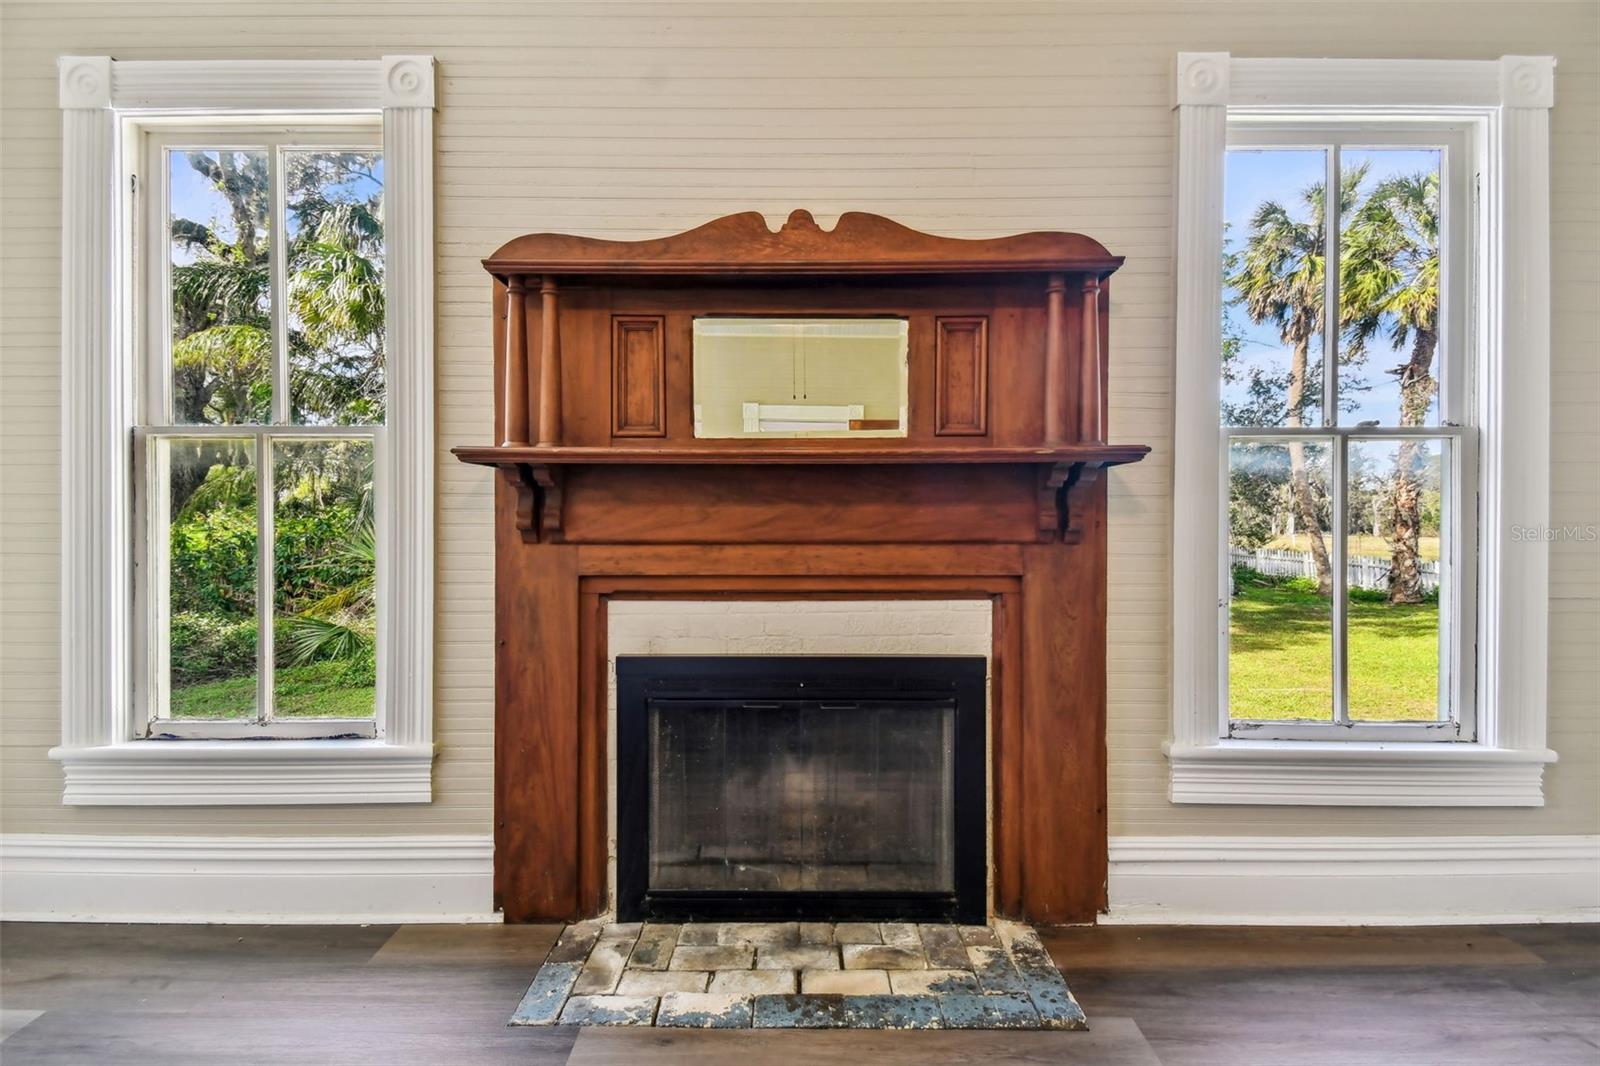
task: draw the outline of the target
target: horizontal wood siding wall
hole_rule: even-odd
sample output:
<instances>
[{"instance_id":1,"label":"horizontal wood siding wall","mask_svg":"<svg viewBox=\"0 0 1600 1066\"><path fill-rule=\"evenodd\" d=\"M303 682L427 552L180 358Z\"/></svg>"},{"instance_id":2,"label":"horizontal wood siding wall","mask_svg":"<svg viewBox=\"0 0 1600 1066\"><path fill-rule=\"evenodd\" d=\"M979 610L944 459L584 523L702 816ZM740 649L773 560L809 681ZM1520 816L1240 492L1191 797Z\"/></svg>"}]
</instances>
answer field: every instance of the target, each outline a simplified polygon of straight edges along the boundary
<instances>
[{"instance_id":1,"label":"horizontal wood siding wall","mask_svg":"<svg viewBox=\"0 0 1600 1066\"><path fill-rule=\"evenodd\" d=\"M1167 684L1173 346L1171 65L1176 51L1226 49L1238 54L1491 58L1504 53L1555 53L1559 59L1554 125L1554 525L1599 524L1600 326L1599 45L1592 4L949 4L365 2L6 2L0 10L4 147L0 242L0 438L3 755L3 829L9 832L256 834L483 833L490 827L492 684L491 472L450 460L446 447L489 440L490 286L477 261L512 235L545 229L628 239L672 233L736 210L761 209L775 225L794 207L810 208L825 226L844 209L875 211L929 232L982 237L1043 227L1085 231L1128 258L1113 287L1110 437L1155 445L1149 461L1110 473L1110 824L1112 835L1591 833L1599 831L1600 552L1592 542L1553 545L1550 742L1559 752L1543 810L1391 813L1379 809L1175 808L1166 803ZM437 801L430 807L139 811L62 808L59 770L44 754L58 740L59 120L55 56L107 53L122 59L372 57L432 51L438 58L438 439Z\"/></svg>"}]
</instances>

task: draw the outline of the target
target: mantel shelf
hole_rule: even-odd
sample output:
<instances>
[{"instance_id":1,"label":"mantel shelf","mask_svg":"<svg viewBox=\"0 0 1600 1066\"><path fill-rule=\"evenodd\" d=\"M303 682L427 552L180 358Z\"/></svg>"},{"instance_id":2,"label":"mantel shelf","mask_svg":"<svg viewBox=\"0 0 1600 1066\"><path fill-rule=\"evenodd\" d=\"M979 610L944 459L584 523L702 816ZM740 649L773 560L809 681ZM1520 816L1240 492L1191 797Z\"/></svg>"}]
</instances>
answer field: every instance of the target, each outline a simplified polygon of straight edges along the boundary
<instances>
[{"instance_id":1,"label":"mantel shelf","mask_svg":"<svg viewBox=\"0 0 1600 1066\"><path fill-rule=\"evenodd\" d=\"M1145 445L1086 444L1051 447L841 447L836 440L825 445L742 442L736 447L544 446L462 446L451 450L461 462L492 466L532 465L547 466L614 465L813 465L984 464L1091 465L1101 467L1139 462L1151 450Z\"/></svg>"},{"instance_id":2,"label":"mantel shelf","mask_svg":"<svg viewBox=\"0 0 1600 1066\"><path fill-rule=\"evenodd\" d=\"M573 467L647 465L737 466L808 465L1028 465L1037 467L1038 534L1041 540L1076 541L1082 533L1071 498L1095 482L1104 467L1137 462L1150 452L1147 445L1076 444L1053 447L841 447L836 439L825 445L739 442L737 446L655 447L623 446L465 446L451 449L459 461L500 468L517 491L516 526L528 540L560 540L563 535L563 502L567 470Z\"/></svg>"}]
</instances>

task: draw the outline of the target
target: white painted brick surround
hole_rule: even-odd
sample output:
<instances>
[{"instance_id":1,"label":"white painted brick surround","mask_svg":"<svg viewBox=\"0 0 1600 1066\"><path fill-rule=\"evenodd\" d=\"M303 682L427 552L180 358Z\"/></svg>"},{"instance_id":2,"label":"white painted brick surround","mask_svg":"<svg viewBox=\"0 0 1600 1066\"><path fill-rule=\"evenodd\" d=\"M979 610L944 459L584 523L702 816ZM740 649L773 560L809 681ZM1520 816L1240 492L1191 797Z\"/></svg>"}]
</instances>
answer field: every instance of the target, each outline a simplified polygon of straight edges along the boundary
<instances>
[{"instance_id":1,"label":"white painted brick surround","mask_svg":"<svg viewBox=\"0 0 1600 1066\"><path fill-rule=\"evenodd\" d=\"M993 603L988 598L947 600L801 600L779 601L714 600L611 600L607 606L608 692L607 704L608 800L608 892L614 908L616 848L616 656L623 655L981 655L991 659Z\"/></svg>"}]
</instances>

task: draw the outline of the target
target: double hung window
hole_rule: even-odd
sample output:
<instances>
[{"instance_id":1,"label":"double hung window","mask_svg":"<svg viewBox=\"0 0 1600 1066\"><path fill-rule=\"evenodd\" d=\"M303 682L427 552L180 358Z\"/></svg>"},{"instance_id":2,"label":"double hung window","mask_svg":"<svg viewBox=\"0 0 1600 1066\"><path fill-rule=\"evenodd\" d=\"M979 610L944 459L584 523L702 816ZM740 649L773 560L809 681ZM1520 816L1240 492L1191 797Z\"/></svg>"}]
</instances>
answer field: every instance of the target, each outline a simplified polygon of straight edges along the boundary
<instances>
[{"instance_id":1,"label":"double hung window","mask_svg":"<svg viewBox=\"0 0 1600 1066\"><path fill-rule=\"evenodd\" d=\"M1368 117L1345 120L1236 119L1228 126L1224 189L1220 403L1222 503L1220 626L1226 648L1223 673L1228 737L1269 739L1468 740L1473 739L1477 456L1471 304L1475 170L1470 128L1445 123Z\"/></svg>"},{"instance_id":2,"label":"double hung window","mask_svg":"<svg viewBox=\"0 0 1600 1066\"><path fill-rule=\"evenodd\" d=\"M135 708L151 737L373 737L376 729L375 667L386 394L384 167L381 128L369 122L143 124L134 138L135 293L132 329L137 343L135 458L136 611Z\"/></svg>"}]
</instances>

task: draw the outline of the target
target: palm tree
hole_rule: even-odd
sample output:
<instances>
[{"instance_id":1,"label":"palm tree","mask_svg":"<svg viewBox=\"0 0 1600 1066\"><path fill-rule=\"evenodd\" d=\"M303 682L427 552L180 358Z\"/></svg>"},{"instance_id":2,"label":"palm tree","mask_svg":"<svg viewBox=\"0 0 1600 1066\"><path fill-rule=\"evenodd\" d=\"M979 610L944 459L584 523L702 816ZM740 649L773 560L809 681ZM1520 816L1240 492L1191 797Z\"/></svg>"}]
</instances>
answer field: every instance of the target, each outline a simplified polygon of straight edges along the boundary
<instances>
[{"instance_id":1,"label":"palm tree","mask_svg":"<svg viewBox=\"0 0 1600 1066\"><path fill-rule=\"evenodd\" d=\"M1377 185L1356 214L1344 238L1345 248L1341 271L1344 312L1351 350L1359 352L1376 333L1384 332L1397 351L1411 342L1408 360L1392 370L1400 384L1400 426L1423 426L1438 385L1432 370L1438 339L1440 260L1440 193L1438 172L1388 178ZM1408 438L1398 444L1391 494L1392 514L1389 601L1393 603L1421 603L1420 549L1424 445Z\"/></svg>"},{"instance_id":2,"label":"palm tree","mask_svg":"<svg viewBox=\"0 0 1600 1066\"><path fill-rule=\"evenodd\" d=\"M1272 323L1292 352L1282 409L1283 424L1288 427L1303 427L1305 411L1320 393L1308 376L1310 347L1323 325L1325 281L1325 184L1317 182L1300 191L1304 217L1298 217L1277 200L1261 202L1249 220L1245 247L1229 262L1233 268L1225 281L1238 295L1234 298L1256 324ZM1307 468L1305 443L1293 439L1287 444L1290 462L1290 492L1297 523L1308 532L1320 590L1325 595L1331 591L1332 568L1327 546L1319 531L1318 509ZM1366 169L1363 165L1347 172L1340 178L1340 213L1342 218L1354 203Z\"/></svg>"}]
</instances>

